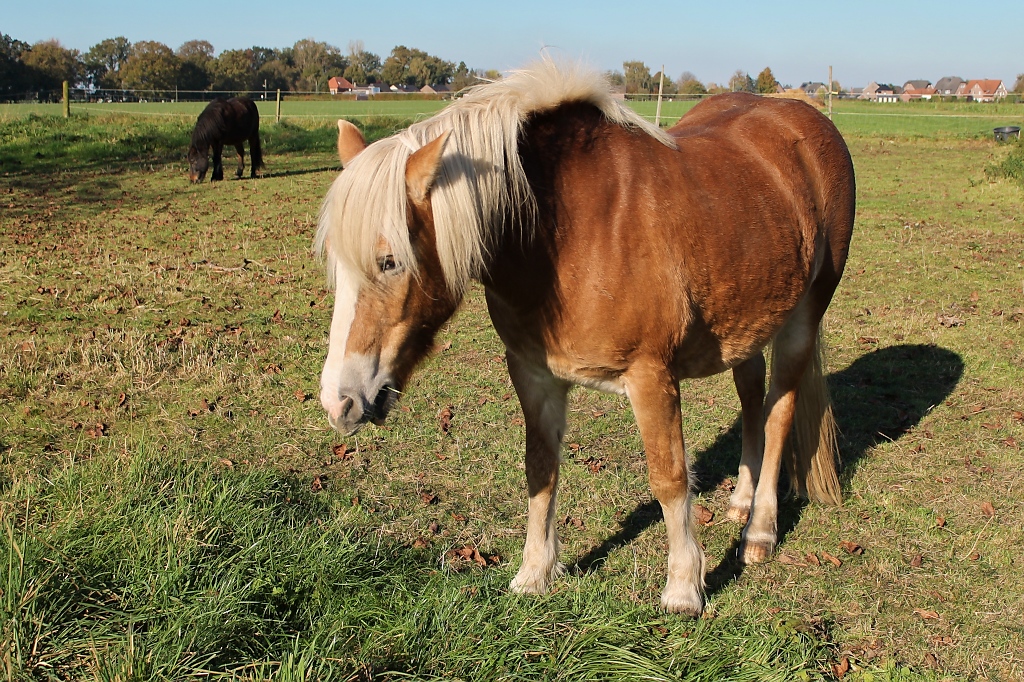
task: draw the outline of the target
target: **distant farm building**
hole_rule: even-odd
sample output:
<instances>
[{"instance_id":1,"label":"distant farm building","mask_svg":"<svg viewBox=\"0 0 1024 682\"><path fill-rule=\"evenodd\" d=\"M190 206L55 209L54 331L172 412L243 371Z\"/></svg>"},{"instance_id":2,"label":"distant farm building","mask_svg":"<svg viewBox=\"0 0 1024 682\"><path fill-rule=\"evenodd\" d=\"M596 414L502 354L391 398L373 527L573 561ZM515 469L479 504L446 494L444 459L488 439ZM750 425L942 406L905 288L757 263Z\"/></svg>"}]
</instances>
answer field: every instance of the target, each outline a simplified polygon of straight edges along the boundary
<instances>
[{"instance_id":1,"label":"distant farm building","mask_svg":"<svg viewBox=\"0 0 1024 682\"><path fill-rule=\"evenodd\" d=\"M336 95L340 93L346 93L352 91L355 86L350 81L343 77L337 76L329 79L328 86L331 94Z\"/></svg>"}]
</instances>

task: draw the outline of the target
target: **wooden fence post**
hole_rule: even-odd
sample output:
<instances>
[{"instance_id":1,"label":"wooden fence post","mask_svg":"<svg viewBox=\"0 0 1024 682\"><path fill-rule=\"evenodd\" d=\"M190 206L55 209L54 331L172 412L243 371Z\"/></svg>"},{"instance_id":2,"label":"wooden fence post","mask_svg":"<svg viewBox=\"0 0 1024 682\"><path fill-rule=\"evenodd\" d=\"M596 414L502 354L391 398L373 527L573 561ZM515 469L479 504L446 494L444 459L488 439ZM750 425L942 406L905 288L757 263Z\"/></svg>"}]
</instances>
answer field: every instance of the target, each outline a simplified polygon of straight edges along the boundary
<instances>
[{"instance_id":1,"label":"wooden fence post","mask_svg":"<svg viewBox=\"0 0 1024 682\"><path fill-rule=\"evenodd\" d=\"M276 123L280 123L281 113L281 90L277 88L276 99Z\"/></svg>"},{"instance_id":2,"label":"wooden fence post","mask_svg":"<svg viewBox=\"0 0 1024 682\"><path fill-rule=\"evenodd\" d=\"M62 92L63 100L62 98L63 116L65 118L70 118L69 82L64 80L62 86Z\"/></svg>"},{"instance_id":3,"label":"wooden fence post","mask_svg":"<svg viewBox=\"0 0 1024 682\"><path fill-rule=\"evenodd\" d=\"M658 97L656 109L655 126L660 127L660 120L662 104L664 77L664 66L663 64L660 75Z\"/></svg>"}]
</instances>

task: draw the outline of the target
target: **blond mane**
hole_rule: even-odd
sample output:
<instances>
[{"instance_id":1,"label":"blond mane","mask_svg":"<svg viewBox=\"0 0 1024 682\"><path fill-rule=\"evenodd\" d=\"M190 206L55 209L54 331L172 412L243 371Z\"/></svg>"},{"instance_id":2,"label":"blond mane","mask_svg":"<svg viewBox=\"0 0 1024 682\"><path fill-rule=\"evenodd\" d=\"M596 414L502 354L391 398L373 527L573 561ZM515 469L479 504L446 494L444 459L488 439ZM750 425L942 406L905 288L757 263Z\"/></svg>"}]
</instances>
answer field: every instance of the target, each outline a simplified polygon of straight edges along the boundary
<instances>
[{"instance_id":1,"label":"blond mane","mask_svg":"<svg viewBox=\"0 0 1024 682\"><path fill-rule=\"evenodd\" d=\"M443 153L439 174L431 192L439 259L452 293L462 295L471 280L479 276L496 236L504 229L530 229L538 208L517 153L522 125L531 114L551 109L563 103L579 101L593 103L610 122L646 133L672 148L676 146L671 137L611 97L603 75L577 65L560 65L546 58L499 81L478 85L441 112L391 137L375 142L359 153L333 183L321 207L315 249L321 255L326 255L331 283L339 263L358 278L367 279L376 271L379 239L386 239L396 261L411 269L417 267L407 228L405 168L411 154L446 131L452 131ZM507 224L507 216L518 216L514 224Z\"/></svg>"}]
</instances>

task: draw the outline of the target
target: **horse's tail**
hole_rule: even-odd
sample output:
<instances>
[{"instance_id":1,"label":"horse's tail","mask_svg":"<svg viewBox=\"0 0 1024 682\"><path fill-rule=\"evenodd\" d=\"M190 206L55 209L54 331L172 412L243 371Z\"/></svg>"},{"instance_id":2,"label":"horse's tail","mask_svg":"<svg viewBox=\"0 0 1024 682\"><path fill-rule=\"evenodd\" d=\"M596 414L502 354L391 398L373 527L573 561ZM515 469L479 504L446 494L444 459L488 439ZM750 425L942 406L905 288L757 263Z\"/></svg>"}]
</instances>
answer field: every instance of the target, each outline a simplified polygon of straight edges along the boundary
<instances>
[{"instance_id":1,"label":"horse's tail","mask_svg":"<svg viewBox=\"0 0 1024 682\"><path fill-rule=\"evenodd\" d=\"M792 433L790 439L790 444L783 459L790 478L792 491L813 501L833 505L841 505L841 491L838 477L839 457L837 438L837 427L823 368L823 345L820 323L813 352L798 389Z\"/></svg>"}]
</instances>

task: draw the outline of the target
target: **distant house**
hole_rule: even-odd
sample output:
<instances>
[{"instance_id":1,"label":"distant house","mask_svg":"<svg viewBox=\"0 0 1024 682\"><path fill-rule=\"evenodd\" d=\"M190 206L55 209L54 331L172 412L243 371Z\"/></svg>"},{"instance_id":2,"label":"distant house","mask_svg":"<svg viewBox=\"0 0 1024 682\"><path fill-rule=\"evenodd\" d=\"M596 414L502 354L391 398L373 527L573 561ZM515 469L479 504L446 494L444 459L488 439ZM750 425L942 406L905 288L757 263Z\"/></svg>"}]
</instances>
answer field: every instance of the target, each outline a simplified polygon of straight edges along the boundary
<instances>
[{"instance_id":1,"label":"distant house","mask_svg":"<svg viewBox=\"0 0 1024 682\"><path fill-rule=\"evenodd\" d=\"M936 95L948 97L949 96L956 96L959 88L965 82L964 79L957 77L944 77L935 83Z\"/></svg>"},{"instance_id":2,"label":"distant house","mask_svg":"<svg viewBox=\"0 0 1024 682\"><path fill-rule=\"evenodd\" d=\"M899 101L902 88L887 84L882 84L872 81L869 85L864 88L859 97L860 99L878 102L895 102Z\"/></svg>"},{"instance_id":3,"label":"distant house","mask_svg":"<svg viewBox=\"0 0 1024 682\"><path fill-rule=\"evenodd\" d=\"M929 100L936 94L936 90L928 80L912 80L906 82L903 86L900 99L905 102L922 99Z\"/></svg>"},{"instance_id":4,"label":"distant house","mask_svg":"<svg viewBox=\"0 0 1024 682\"><path fill-rule=\"evenodd\" d=\"M365 100L374 95L386 90L388 86L386 84L374 83L364 85L354 85L350 92L356 95L356 100Z\"/></svg>"},{"instance_id":5,"label":"distant house","mask_svg":"<svg viewBox=\"0 0 1024 682\"><path fill-rule=\"evenodd\" d=\"M882 103L890 103L900 101L902 93L902 88L898 86L888 85L880 85L876 95L875 101Z\"/></svg>"},{"instance_id":6,"label":"distant house","mask_svg":"<svg viewBox=\"0 0 1024 682\"><path fill-rule=\"evenodd\" d=\"M986 102L992 102L998 99L1004 99L1007 95L1007 91L1002 81L997 79L973 79L961 84L956 93L958 98L964 98L969 101Z\"/></svg>"},{"instance_id":7,"label":"distant house","mask_svg":"<svg viewBox=\"0 0 1024 682\"><path fill-rule=\"evenodd\" d=\"M801 84L800 88L807 96L814 97L819 95L819 92L827 93L828 87L823 82L806 82Z\"/></svg>"},{"instance_id":8,"label":"distant house","mask_svg":"<svg viewBox=\"0 0 1024 682\"><path fill-rule=\"evenodd\" d=\"M412 86L405 84L394 84L389 87L391 92L396 93L404 93L406 94L419 92L419 89L414 86Z\"/></svg>"},{"instance_id":9,"label":"distant house","mask_svg":"<svg viewBox=\"0 0 1024 682\"><path fill-rule=\"evenodd\" d=\"M336 95L340 93L346 93L352 91L355 86L350 81L343 77L337 76L329 79L328 86L331 94Z\"/></svg>"},{"instance_id":10,"label":"distant house","mask_svg":"<svg viewBox=\"0 0 1024 682\"><path fill-rule=\"evenodd\" d=\"M420 92L428 94L442 94L449 93L450 89L448 85L444 84L437 84L432 86L428 84L424 86L420 89Z\"/></svg>"}]
</instances>

